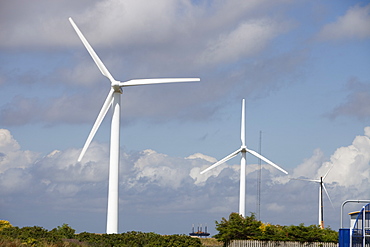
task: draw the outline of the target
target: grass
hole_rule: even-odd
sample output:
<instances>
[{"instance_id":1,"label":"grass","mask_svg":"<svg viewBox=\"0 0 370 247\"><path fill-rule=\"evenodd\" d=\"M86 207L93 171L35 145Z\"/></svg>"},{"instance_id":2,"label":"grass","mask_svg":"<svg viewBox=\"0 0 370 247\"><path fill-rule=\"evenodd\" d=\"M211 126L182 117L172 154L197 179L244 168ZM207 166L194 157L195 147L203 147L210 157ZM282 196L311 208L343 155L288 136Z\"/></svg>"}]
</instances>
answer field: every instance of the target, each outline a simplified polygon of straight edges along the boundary
<instances>
[{"instance_id":1,"label":"grass","mask_svg":"<svg viewBox=\"0 0 370 247\"><path fill-rule=\"evenodd\" d=\"M217 240L214 238L200 238L202 245L206 247L219 247L223 246L223 242L221 242Z\"/></svg>"}]
</instances>

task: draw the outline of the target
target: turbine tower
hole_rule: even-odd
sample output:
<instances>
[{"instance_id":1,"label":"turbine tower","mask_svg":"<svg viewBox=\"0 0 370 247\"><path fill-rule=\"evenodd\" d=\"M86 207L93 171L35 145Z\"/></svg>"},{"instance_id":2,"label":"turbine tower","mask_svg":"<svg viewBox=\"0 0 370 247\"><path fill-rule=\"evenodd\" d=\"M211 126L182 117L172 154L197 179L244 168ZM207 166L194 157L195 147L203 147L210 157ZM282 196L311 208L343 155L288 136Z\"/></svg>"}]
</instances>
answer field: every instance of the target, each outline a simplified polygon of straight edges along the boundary
<instances>
[{"instance_id":1,"label":"turbine tower","mask_svg":"<svg viewBox=\"0 0 370 247\"><path fill-rule=\"evenodd\" d=\"M318 224L322 230L323 228L324 230L324 215L323 196L323 190L324 190L333 208L334 208L333 204L325 186L324 181L330 170L332 169L333 165L329 168L329 169L325 174L325 175L320 177L320 179L293 179L296 180L301 180L306 181L315 182L320 184L319 189L319 193L318 197L319 197L318 216Z\"/></svg>"},{"instance_id":2,"label":"turbine tower","mask_svg":"<svg viewBox=\"0 0 370 247\"><path fill-rule=\"evenodd\" d=\"M119 168L120 126L120 112L121 106L120 99L123 87L130 86L164 83L181 82L200 81L200 78L182 78L148 79L136 79L123 82L115 80L88 42L72 19L73 18L68 18L73 27L99 69L103 75L109 79L111 83L111 87L107 97L101 109L89 135L78 159L78 163L81 161L87 149L105 116L110 106L112 105L113 113L111 125L110 152L109 174L108 197L107 220L107 225L106 232L109 234L118 233L118 213L119 209L118 205L119 199L118 189L119 185Z\"/></svg>"},{"instance_id":3,"label":"turbine tower","mask_svg":"<svg viewBox=\"0 0 370 247\"><path fill-rule=\"evenodd\" d=\"M237 150L209 167L200 173L202 174L222 164L241 153L242 155L240 165L241 166L240 173L240 181L239 210L239 214L245 217L245 205L246 173L246 153L249 153L262 160L279 170L288 175L288 172L258 153L252 150L247 148L245 140L245 98L242 101L242 106L241 129L241 147Z\"/></svg>"}]
</instances>

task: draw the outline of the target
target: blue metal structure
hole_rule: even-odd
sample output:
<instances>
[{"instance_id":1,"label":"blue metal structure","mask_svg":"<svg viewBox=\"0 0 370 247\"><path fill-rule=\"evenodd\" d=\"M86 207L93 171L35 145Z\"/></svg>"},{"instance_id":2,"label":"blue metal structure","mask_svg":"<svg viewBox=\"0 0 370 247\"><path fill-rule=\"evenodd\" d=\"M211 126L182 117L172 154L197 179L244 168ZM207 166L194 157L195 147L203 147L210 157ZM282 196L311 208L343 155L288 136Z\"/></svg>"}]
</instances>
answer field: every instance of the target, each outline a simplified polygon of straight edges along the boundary
<instances>
[{"instance_id":1,"label":"blue metal structure","mask_svg":"<svg viewBox=\"0 0 370 247\"><path fill-rule=\"evenodd\" d=\"M342 228L340 229L339 230L339 247L350 247L350 229Z\"/></svg>"},{"instance_id":2,"label":"blue metal structure","mask_svg":"<svg viewBox=\"0 0 370 247\"><path fill-rule=\"evenodd\" d=\"M341 223L339 231L339 247L370 247L370 220L369 222L370 214L370 200L369 199L365 200L347 200L343 202L341 206L341 210L340 221ZM361 211L350 213L351 218L358 214L352 223L352 219L350 228L343 228L343 212L344 206L348 203L368 203L362 209Z\"/></svg>"},{"instance_id":3,"label":"blue metal structure","mask_svg":"<svg viewBox=\"0 0 370 247\"><path fill-rule=\"evenodd\" d=\"M370 203L368 203L368 204L364 206L358 214L355 222L353 226L351 227L350 232L350 247L361 247L370 246Z\"/></svg>"}]
</instances>

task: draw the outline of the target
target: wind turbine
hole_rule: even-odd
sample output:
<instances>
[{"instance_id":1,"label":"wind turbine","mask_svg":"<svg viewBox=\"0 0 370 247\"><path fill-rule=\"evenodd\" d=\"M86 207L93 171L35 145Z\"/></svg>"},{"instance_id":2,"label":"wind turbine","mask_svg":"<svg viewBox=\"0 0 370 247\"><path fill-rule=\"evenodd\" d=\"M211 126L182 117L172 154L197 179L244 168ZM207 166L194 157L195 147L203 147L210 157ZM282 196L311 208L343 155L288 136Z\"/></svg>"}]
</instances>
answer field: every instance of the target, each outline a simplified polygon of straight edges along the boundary
<instances>
[{"instance_id":1,"label":"wind turbine","mask_svg":"<svg viewBox=\"0 0 370 247\"><path fill-rule=\"evenodd\" d=\"M324 215L323 196L323 190L324 190L333 208L334 208L333 204L328 193L324 183L324 180L328 174L331 169L332 169L333 165L329 168L329 169L325 174L325 175L320 177L320 179L296 179L292 178L295 180L301 180L306 181L315 182L320 184L319 189L319 198L318 217L318 224L322 230L323 228L324 230L324 220L323 213Z\"/></svg>"},{"instance_id":2,"label":"wind turbine","mask_svg":"<svg viewBox=\"0 0 370 247\"><path fill-rule=\"evenodd\" d=\"M108 198L107 219L107 225L106 232L109 234L114 233L118 233L118 209L119 166L120 128L120 112L121 106L120 99L123 87L130 86L164 83L181 82L200 81L200 78L182 78L148 79L136 79L123 82L115 80L88 42L72 19L70 17L69 20L79 37L103 75L109 79L111 83L111 88L94 124L78 159L78 162L80 162L106 114L112 104L113 114L111 125L110 153L109 174Z\"/></svg>"},{"instance_id":3,"label":"wind turbine","mask_svg":"<svg viewBox=\"0 0 370 247\"><path fill-rule=\"evenodd\" d=\"M264 161L279 170L287 174L289 173L283 169L263 156L256 152L252 150L247 148L245 140L245 98L242 101L242 106L241 129L241 147L229 155L217 162L201 172L202 174L222 164L236 156L240 153L242 154L241 161L240 166L241 164L240 177L240 185L239 206L239 214L245 217L245 205L246 173L246 154L247 152Z\"/></svg>"}]
</instances>

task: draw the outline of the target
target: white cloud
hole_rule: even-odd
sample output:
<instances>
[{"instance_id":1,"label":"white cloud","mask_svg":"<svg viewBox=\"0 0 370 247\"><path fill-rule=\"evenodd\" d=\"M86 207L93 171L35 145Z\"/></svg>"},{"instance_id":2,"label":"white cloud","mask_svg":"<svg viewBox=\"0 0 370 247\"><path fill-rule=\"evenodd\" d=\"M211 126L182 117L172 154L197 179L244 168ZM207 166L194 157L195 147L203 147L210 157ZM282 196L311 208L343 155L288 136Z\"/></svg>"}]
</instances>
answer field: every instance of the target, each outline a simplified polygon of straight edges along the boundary
<instances>
[{"instance_id":1,"label":"white cloud","mask_svg":"<svg viewBox=\"0 0 370 247\"><path fill-rule=\"evenodd\" d=\"M357 136L354 140L352 144L346 147L342 147L337 149L333 155L331 156L330 161L324 163L322 167L327 167L333 164L333 168L328 175L326 181L330 183L338 183L338 185L343 186L347 188L357 188L360 193L364 193L368 190L362 186L370 183L370 136L364 136ZM369 127L366 126L365 133L369 131Z\"/></svg>"},{"instance_id":2,"label":"white cloud","mask_svg":"<svg viewBox=\"0 0 370 247\"><path fill-rule=\"evenodd\" d=\"M214 172L208 172L204 174L200 174L201 171L205 169L207 165L203 165L202 167L195 167L190 170L190 177L195 180L195 185L198 185L203 186L207 180L210 176L216 176L220 173L222 169L218 169L216 168ZM200 153L196 153L185 158L186 159L192 160L196 160L198 159L206 161L210 164L217 162L217 160L213 157L208 156Z\"/></svg>"},{"instance_id":3,"label":"white cloud","mask_svg":"<svg viewBox=\"0 0 370 247\"><path fill-rule=\"evenodd\" d=\"M325 158L323 152L319 149L315 149L313 153L313 156L308 159L307 159L300 165L294 169L293 173L297 176L305 176L312 177L317 174L316 173L318 169L322 164Z\"/></svg>"},{"instance_id":4,"label":"white cloud","mask_svg":"<svg viewBox=\"0 0 370 247\"><path fill-rule=\"evenodd\" d=\"M213 157L199 153L195 153L195 154L189 156L184 159L202 159L211 163L213 163L218 162L216 161L218 160Z\"/></svg>"},{"instance_id":5,"label":"white cloud","mask_svg":"<svg viewBox=\"0 0 370 247\"><path fill-rule=\"evenodd\" d=\"M37 0L38 4L31 4L27 1L17 0L3 5L0 12L4 18L4 29L0 30L5 35L0 35L0 49L15 51L24 50L25 57L32 56L32 62L24 61L24 66L11 81L25 84L25 80L33 82L36 88L31 88L27 95L11 96L0 108L0 122L6 126L25 125L29 123L54 124L90 122L100 108L109 89L104 87L109 85L105 78L101 75L66 18L71 15L89 41L115 78L121 80L143 77L167 77L178 76L202 78L202 84L185 86L177 85L159 86L151 90L141 87L127 90L123 107L127 119L134 121L144 116L159 122L174 117L202 121L220 109L212 103L219 102L220 97L235 89L235 84L224 83L226 78L237 73L239 78L234 77L235 81L240 81L247 77L260 83L247 86L249 92L270 90L271 86L270 77L274 77L273 84L278 84L276 73L288 70L291 76L301 61L284 57L284 64L278 58L267 65L265 59L261 66L250 65L231 69L223 73L211 73L200 66L199 61L206 66L218 66L223 62L245 59L266 47L274 38L279 36L289 28L288 20L274 16L266 17L266 13L279 3L288 3L284 0L271 3L264 1L228 1L204 2L160 0L152 3L144 1L124 1L112 0L80 2L67 1L53 4L43 0ZM35 5L47 7L49 11L43 11ZM16 9L21 14L9 14ZM27 75L27 71L32 71L35 75L31 76ZM211 80L213 90L209 90L209 84ZM21 10L15 6L24 6ZM273 64L280 64L276 68ZM11 66L17 67L18 63Z\"/></svg>"},{"instance_id":6,"label":"white cloud","mask_svg":"<svg viewBox=\"0 0 370 247\"><path fill-rule=\"evenodd\" d=\"M145 187L150 184L155 184L161 187L165 188L178 189L186 183L186 180L190 178L189 173L190 168L189 163L184 162L184 160L177 158L168 157L167 155L158 153L153 150L144 150L140 155L140 157L134 161L133 171L135 175L130 178L130 182L131 186L137 186Z\"/></svg>"},{"instance_id":7,"label":"white cloud","mask_svg":"<svg viewBox=\"0 0 370 247\"><path fill-rule=\"evenodd\" d=\"M27 150L25 151L21 150L21 148L17 141L14 139L9 130L5 129L0 129L0 174L11 168L15 169L16 168L26 168L31 164L36 161L39 156L40 155Z\"/></svg>"},{"instance_id":8,"label":"white cloud","mask_svg":"<svg viewBox=\"0 0 370 247\"><path fill-rule=\"evenodd\" d=\"M200 62L204 64L213 64L234 62L243 57L254 55L263 49L268 43L272 39L281 32L278 24L271 20L265 19L259 19L245 22L238 25L238 27L231 31L220 35L216 41L211 41L204 52L200 57Z\"/></svg>"},{"instance_id":9,"label":"white cloud","mask_svg":"<svg viewBox=\"0 0 370 247\"><path fill-rule=\"evenodd\" d=\"M328 170L332 167L325 180L326 183L332 185L334 189L340 190L342 189L346 191L351 190L353 194L352 197L354 198L366 196L367 188L365 185L370 183L370 135L369 137L370 127L364 128L365 136L359 136L355 137L351 145L338 148L330 157L330 161L325 161L323 154L319 149L315 150L313 156L294 169L290 177L295 178L304 177L310 179L318 179L326 174ZM278 177L273 180L284 184L288 182L287 178L282 178ZM344 196L347 193L343 193Z\"/></svg>"},{"instance_id":10,"label":"white cloud","mask_svg":"<svg viewBox=\"0 0 370 247\"><path fill-rule=\"evenodd\" d=\"M364 6L356 5L352 7L346 12L344 16L339 17L335 22L327 24L322 29L318 35L318 38L324 40L335 40L358 39L365 39L370 37L370 4Z\"/></svg>"},{"instance_id":11,"label":"white cloud","mask_svg":"<svg viewBox=\"0 0 370 247\"><path fill-rule=\"evenodd\" d=\"M120 179L121 201L124 205L125 211L140 213L157 212L163 214L171 214L200 212L225 216L233 211L237 211L240 169L239 160L235 159L234 165L224 165L203 175L199 175L200 171L212 164L215 158L198 153L185 158L173 157L148 149L137 153L121 153L121 174ZM75 162L80 150L72 149L52 152L44 157L24 162L22 169L9 166L2 166L3 171L0 175L1 195L0 205L11 205L10 201L26 200L30 198L39 197L51 213L60 210L75 210L80 211L82 207L90 212L105 213L108 167L107 162L109 153L108 146L93 142L82 163ZM326 179L327 188L335 205L339 205L346 196L351 195L355 198L362 197L367 191L370 178L369 172L370 156L370 127L365 127L365 136L357 136L350 146L338 148L328 162L323 162L324 158L321 150L315 150L313 156L305 161L293 171L292 177L302 176L312 178L319 178L333 165L332 169ZM287 183L286 176L279 176L273 167L262 164L262 210L271 223L287 224L288 217L279 218L276 213L282 216L288 206L292 215L299 214L304 210L316 212L312 207L317 205L317 190L297 181ZM247 211L253 212L256 204L255 196L257 164L247 164ZM15 151L19 154L24 154L17 143L11 136L8 130L2 130L1 146L6 150L5 155ZM317 218L307 215L296 223L308 221ZM31 200L27 204L27 208L40 207ZM13 158L8 161L12 164L18 160L15 156L6 156Z\"/></svg>"},{"instance_id":12,"label":"white cloud","mask_svg":"<svg viewBox=\"0 0 370 247\"><path fill-rule=\"evenodd\" d=\"M25 45L42 49L46 47L78 44L78 39L72 38L74 34L68 21L68 17L72 17L76 23L87 37L93 39L97 46L109 44L117 44L132 45L146 43L149 39L152 44L157 43L168 42L167 39L173 37L173 33L181 33L185 29L189 22L190 14L193 13L193 6L187 1L178 1L160 0L153 2L128 0L128 1L111 0L97 1L90 1L84 4L80 5L72 1L65 1L62 3L51 3L43 0L39 0L37 4L30 4L26 1L18 1L18 3L8 4L4 4L2 10L2 14L12 20L12 28L1 29L0 34L1 46L11 48ZM22 5L24 9L16 19L10 13L15 11L10 9L18 5ZM42 11L34 6L44 6L49 11ZM72 9L68 6L76 6ZM36 12L38 16L35 19ZM60 35L61 32L66 35Z\"/></svg>"},{"instance_id":13,"label":"white cloud","mask_svg":"<svg viewBox=\"0 0 370 247\"><path fill-rule=\"evenodd\" d=\"M100 43L105 43L109 41L113 42L118 41L124 44L146 43L149 38L154 43L161 43L170 38L173 32L177 32L174 24L184 21L184 16L176 10L181 6L184 10L183 13L191 12L191 4L183 5L178 1L161 0L153 2L141 1L132 1L107 0L96 3L96 5L78 18L83 20L81 25L88 25L91 32L91 36ZM96 34L96 29L103 30L104 35ZM91 25L92 21L99 23L98 26Z\"/></svg>"},{"instance_id":14,"label":"white cloud","mask_svg":"<svg viewBox=\"0 0 370 247\"><path fill-rule=\"evenodd\" d=\"M29 190L33 185L33 179L34 179L30 173L24 169L20 168L13 168L6 170L6 172L0 173L0 186L2 189L0 193L3 195L14 195L15 193L19 194L20 193L22 194Z\"/></svg>"},{"instance_id":15,"label":"white cloud","mask_svg":"<svg viewBox=\"0 0 370 247\"><path fill-rule=\"evenodd\" d=\"M11 135L9 130L5 129L0 129L0 146L2 150L6 152L11 151L18 151L20 148L20 146L16 140L15 141L12 135Z\"/></svg>"}]
</instances>

